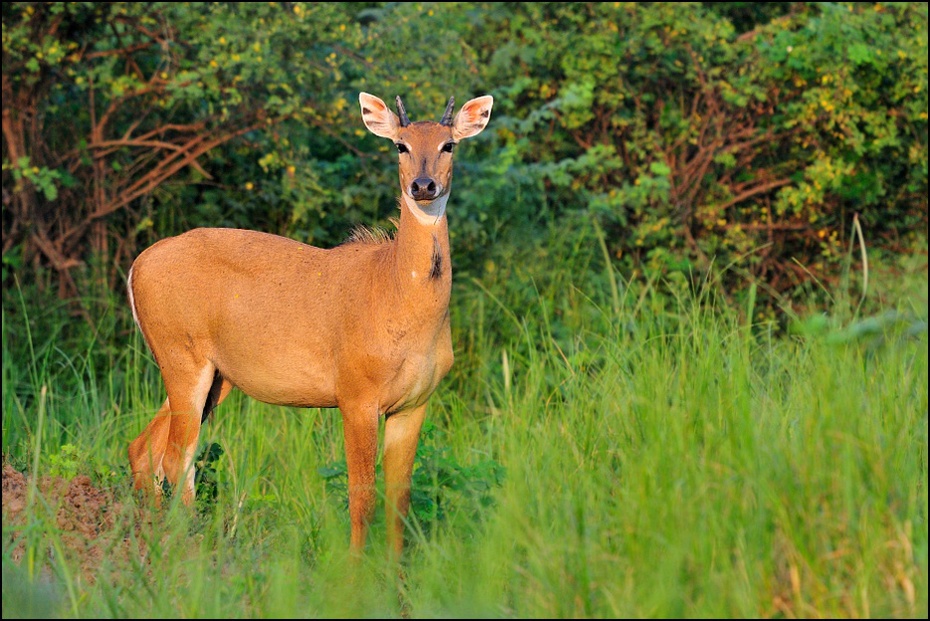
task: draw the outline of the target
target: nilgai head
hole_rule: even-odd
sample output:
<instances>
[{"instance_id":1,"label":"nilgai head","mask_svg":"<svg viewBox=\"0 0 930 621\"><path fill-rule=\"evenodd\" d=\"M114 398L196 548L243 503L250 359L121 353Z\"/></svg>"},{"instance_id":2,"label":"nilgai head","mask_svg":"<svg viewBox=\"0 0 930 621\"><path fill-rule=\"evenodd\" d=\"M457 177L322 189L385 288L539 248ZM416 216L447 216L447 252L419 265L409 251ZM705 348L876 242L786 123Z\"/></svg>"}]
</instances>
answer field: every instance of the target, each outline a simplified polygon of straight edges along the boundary
<instances>
[{"instance_id":1,"label":"nilgai head","mask_svg":"<svg viewBox=\"0 0 930 621\"><path fill-rule=\"evenodd\" d=\"M494 98L488 95L469 100L453 118L454 98L450 98L440 122L428 121L411 122L400 97L396 97L397 115L378 97L362 92L359 97L363 122L372 133L392 141L398 151L400 184L403 199L416 205L415 214L438 217L444 213L446 201L451 188L453 153L458 141L478 135L488 123Z\"/></svg>"}]
</instances>

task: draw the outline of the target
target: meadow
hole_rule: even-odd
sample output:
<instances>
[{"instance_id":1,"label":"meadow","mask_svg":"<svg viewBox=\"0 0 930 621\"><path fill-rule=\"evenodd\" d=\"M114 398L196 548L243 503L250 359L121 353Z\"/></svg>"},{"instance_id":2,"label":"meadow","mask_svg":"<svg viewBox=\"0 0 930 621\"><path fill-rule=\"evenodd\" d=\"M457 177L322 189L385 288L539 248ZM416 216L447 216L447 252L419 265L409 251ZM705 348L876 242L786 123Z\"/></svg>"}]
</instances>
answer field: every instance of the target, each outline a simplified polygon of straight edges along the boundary
<instances>
[{"instance_id":1,"label":"meadow","mask_svg":"<svg viewBox=\"0 0 930 621\"><path fill-rule=\"evenodd\" d=\"M402 577L387 561L383 507L379 507L365 556L354 563L347 552L349 530L341 422L337 411L272 407L234 392L203 428L197 508L190 512L175 495L158 510L131 492L125 449L164 399L156 367L117 293L77 347L60 345L68 326L50 307L21 306L3 315L3 617L130 617L927 617L927 285L925 256L882 272L874 260L870 294L882 300L862 307L857 295L829 297L826 311L775 321L759 320L751 299L740 309L721 302L710 279L668 282L642 275L625 279L603 264L595 235L547 263L502 262L484 278L460 278L453 292L453 337L457 363L432 400L415 470L413 505ZM15 514L7 499L19 487Z\"/></svg>"},{"instance_id":2,"label":"meadow","mask_svg":"<svg viewBox=\"0 0 930 621\"><path fill-rule=\"evenodd\" d=\"M2 419L3 483L2 617L41 617L866 617L928 617L927 3L158 3L7 3L3 4L2 261ZM456 149L455 189L449 206L454 366L433 396L415 464L406 551L400 568L388 562L384 508L379 507L363 556L351 559L342 421L337 411L272 407L233 391L201 431L196 506L187 508L169 490L160 508L133 493L126 449L165 400L158 368L132 320L124 288L132 259L156 241L201 226L259 229L325 248L339 243L359 224L390 229L399 190L396 147L365 130L358 93L401 98L415 121L439 118L448 100L493 95L489 129Z\"/></svg>"}]
</instances>

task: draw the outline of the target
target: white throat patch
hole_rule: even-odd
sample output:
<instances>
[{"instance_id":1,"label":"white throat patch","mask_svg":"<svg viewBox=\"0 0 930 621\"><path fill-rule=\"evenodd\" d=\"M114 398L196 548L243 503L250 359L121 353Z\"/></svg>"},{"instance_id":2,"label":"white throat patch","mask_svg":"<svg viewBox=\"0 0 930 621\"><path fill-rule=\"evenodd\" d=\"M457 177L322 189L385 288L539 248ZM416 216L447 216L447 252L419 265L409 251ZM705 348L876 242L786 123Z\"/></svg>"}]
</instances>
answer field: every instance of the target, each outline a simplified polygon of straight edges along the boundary
<instances>
[{"instance_id":1,"label":"white throat patch","mask_svg":"<svg viewBox=\"0 0 930 621\"><path fill-rule=\"evenodd\" d=\"M444 215L449 194L447 193L435 200L427 206L422 207L407 194L402 192L401 197L404 203L421 224L428 225L435 225Z\"/></svg>"}]
</instances>

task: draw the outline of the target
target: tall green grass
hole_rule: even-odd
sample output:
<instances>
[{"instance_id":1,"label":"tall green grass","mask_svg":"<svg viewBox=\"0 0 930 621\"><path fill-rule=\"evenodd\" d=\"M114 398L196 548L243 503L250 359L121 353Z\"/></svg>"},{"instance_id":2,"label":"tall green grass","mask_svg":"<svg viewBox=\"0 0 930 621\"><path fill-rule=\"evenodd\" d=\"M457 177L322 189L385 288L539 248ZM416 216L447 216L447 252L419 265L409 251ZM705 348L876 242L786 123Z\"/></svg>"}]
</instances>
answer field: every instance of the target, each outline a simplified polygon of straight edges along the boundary
<instances>
[{"instance_id":1,"label":"tall green grass","mask_svg":"<svg viewBox=\"0 0 930 621\"><path fill-rule=\"evenodd\" d=\"M58 349L54 335L29 333L23 320L33 309L3 317L3 458L31 476L87 474L114 494L114 524L102 560L89 573L65 544L50 501L37 488L22 521L3 524L3 615L226 617L257 616L501 616L505 617L752 616L927 616L927 389L926 272L917 275L916 294L866 316L856 313L856 301L837 300L829 315L799 319L796 333L753 322L753 307L727 308L703 282L679 287L677 297L659 294L654 279L624 280L601 266L596 237L588 248L572 248L575 263L551 272L502 261L481 279L457 281L454 312L456 367L431 401L431 429L422 442L418 481L442 504L443 514L421 510L411 518L403 581L387 563L383 510L376 519L366 556L356 565L347 557L349 522L338 468L344 454L338 412L271 407L234 392L204 428L202 442L223 448L214 466L218 495L193 514L173 498L159 511L137 502L129 489L124 450L163 401L158 373L139 337L101 357L102 345L116 339L126 317L106 324L80 348Z\"/></svg>"}]
</instances>

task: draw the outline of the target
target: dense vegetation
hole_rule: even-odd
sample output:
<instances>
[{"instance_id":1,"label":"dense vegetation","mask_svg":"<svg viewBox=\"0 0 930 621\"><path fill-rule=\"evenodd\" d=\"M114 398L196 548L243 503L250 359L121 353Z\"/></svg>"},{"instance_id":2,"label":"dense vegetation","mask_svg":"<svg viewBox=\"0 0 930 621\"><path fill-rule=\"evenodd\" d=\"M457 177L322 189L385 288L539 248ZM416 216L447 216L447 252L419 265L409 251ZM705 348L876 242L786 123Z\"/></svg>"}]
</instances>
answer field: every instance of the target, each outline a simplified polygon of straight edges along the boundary
<instances>
[{"instance_id":1,"label":"dense vegetation","mask_svg":"<svg viewBox=\"0 0 930 621\"><path fill-rule=\"evenodd\" d=\"M414 118L437 117L447 98L489 93L496 98L492 130L462 152L452 215L457 268L476 276L516 248L538 243L552 227L571 237L600 225L612 260L627 275L646 268L693 277L731 265L723 290L731 299L757 282L765 299L784 305L808 300L813 279L834 287L857 213L870 245L908 252L927 225L927 4L911 3L7 3L3 5L3 256L5 288L16 270L67 295L87 294L94 279L115 287L134 254L155 239L198 225L255 227L324 246L341 242L354 223L386 222L393 214L394 170L389 148L362 130L356 103L360 89L388 98L402 94Z\"/></svg>"},{"instance_id":2,"label":"dense vegetation","mask_svg":"<svg viewBox=\"0 0 930 621\"><path fill-rule=\"evenodd\" d=\"M46 615L84 617L358 617L408 615L419 617L925 617L927 612L927 430L928 348L926 327L901 320L926 304L926 275L912 274L908 302L879 316L853 320L849 302L838 301L829 318L801 323L790 340L744 323L708 290L672 302L646 282L618 283L619 294L578 290L568 279L582 264L568 264L557 282L538 283L531 304L496 287L497 295L474 282L459 286L454 318L457 365L435 396L419 452L403 584L386 562L384 513L379 509L363 564L352 568L347 558L348 531L341 423L334 412L268 406L234 392L204 428L198 510L193 517L178 503L155 513L132 497L124 449L164 398L156 370L139 338L118 355L108 356L92 341L84 351L65 354L43 335L34 335L32 355L14 356L5 330L2 363L4 452L15 469L30 473L13 519L4 500L3 617ZM508 325L515 340L501 343L489 326ZM84 475L106 494L91 494L77 475Z\"/></svg>"},{"instance_id":3,"label":"dense vegetation","mask_svg":"<svg viewBox=\"0 0 930 621\"><path fill-rule=\"evenodd\" d=\"M3 616L507 616L528 617L927 616L927 4L923 3L7 3L3 4L2 398L4 487ZM454 274L452 310L456 365L433 399L418 457L404 582L385 564L383 515L379 515L362 567L347 567L348 522L341 426L336 412L270 407L234 392L204 428L196 513L138 503L129 488L125 448L164 399L157 368L131 320L122 282L131 259L154 240L200 225L256 228L324 246L339 244L358 223L391 227L397 191L395 155L363 128L356 101L362 89L388 100L401 94L412 119L438 118L447 99L491 94L496 99L489 129L457 150L455 186L449 208Z\"/></svg>"}]
</instances>

